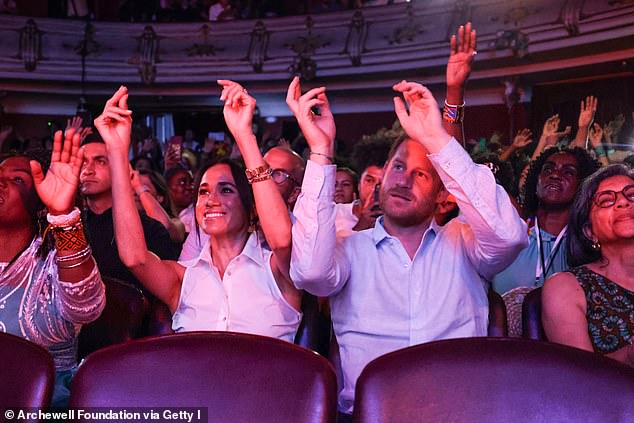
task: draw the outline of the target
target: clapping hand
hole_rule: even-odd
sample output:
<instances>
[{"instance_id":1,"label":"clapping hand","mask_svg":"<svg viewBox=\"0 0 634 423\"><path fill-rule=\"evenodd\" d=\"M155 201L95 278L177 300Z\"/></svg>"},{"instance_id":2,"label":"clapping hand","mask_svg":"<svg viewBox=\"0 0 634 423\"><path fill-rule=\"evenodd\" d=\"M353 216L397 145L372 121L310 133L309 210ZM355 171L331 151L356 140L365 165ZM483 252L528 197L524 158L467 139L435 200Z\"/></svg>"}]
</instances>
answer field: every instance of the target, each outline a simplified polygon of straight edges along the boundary
<instances>
[{"instance_id":1,"label":"clapping hand","mask_svg":"<svg viewBox=\"0 0 634 423\"><path fill-rule=\"evenodd\" d=\"M129 148L131 135L132 121L132 111L128 109L127 101L128 99L128 89L122 85L107 102L101 115L95 119L94 124L109 150L123 150L127 155Z\"/></svg>"},{"instance_id":2,"label":"clapping hand","mask_svg":"<svg viewBox=\"0 0 634 423\"><path fill-rule=\"evenodd\" d=\"M34 185L39 197L52 215L68 214L73 206L79 182L79 176L83 159L83 152L80 148L80 134L76 132L74 128L69 128L63 133L57 130L54 136L53 150L51 158L51 165L45 176L39 162L31 160L30 164Z\"/></svg>"},{"instance_id":3,"label":"clapping hand","mask_svg":"<svg viewBox=\"0 0 634 423\"><path fill-rule=\"evenodd\" d=\"M395 110L401 125L409 137L421 143L431 152L435 152L448 143L451 138L442 125L442 121L438 105L432 94L427 88L420 84L412 82L402 81L393 86L393 89L403 95L405 102L399 97L394 97L394 102Z\"/></svg>"},{"instance_id":4,"label":"clapping hand","mask_svg":"<svg viewBox=\"0 0 634 423\"><path fill-rule=\"evenodd\" d=\"M326 93L325 87L313 88L301 96L301 88L299 79L296 75L291 82L288 88L286 102L295 117L306 140L309 145L311 152L318 153L322 155L332 157L334 150L334 141L336 133L336 129L334 120ZM312 111L315 106L319 109L318 115Z\"/></svg>"},{"instance_id":5,"label":"clapping hand","mask_svg":"<svg viewBox=\"0 0 634 423\"><path fill-rule=\"evenodd\" d=\"M239 146L243 142L250 140L256 140L253 136L252 121L253 115L256 105L256 100L248 94L247 90L237 83L229 80L217 80L218 84L222 87L222 92L220 98L224 103L223 112L224 118L228 128L235 138Z\"/></svg>"}]
</instances>

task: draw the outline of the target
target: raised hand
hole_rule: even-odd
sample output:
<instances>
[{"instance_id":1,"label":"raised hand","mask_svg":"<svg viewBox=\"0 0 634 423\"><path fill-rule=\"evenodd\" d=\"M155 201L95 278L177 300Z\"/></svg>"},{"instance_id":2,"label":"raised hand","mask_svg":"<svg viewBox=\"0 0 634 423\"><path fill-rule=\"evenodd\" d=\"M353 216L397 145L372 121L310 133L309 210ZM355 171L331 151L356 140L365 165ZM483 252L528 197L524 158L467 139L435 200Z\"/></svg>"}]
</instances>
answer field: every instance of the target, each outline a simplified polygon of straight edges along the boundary
<instances>
[{"instance_id":1,"label":"raised hand","mask_svg":"<svg viewBox=\"0 0 634 423\"><path fill-rule=\"evenodd\" d=\"M471 65L475 55L477 54L476 47L477 38L476 31L469 22L464 26L459 26L457 37L453 34L450 40L450 56L447 64L446 77L446 82L448 87L463 87L471 72Z\"/></svg>"},{"instance_id":2,"label":"raised hand","mask_svg":"<svg viewBox=\"0 0 634 423\"><path fill-rule=\"evenodd\" d=\"M54 136L53 150L51 158L51 166L45 176L38 161L29 161L36 191L44 204L52 215L68 214L72 210L79 182L79 176L83 158L83 152L80 148L80 134L76 132L74 128L68 128L64 134L58 130Z\"/></svg>"},{"instance_id":3,"label":"raised hand","mask_svg":"<svg viewBox=\"0 0 634 423\"><path fill-rule=\"evenodd\" d=\"M529 129L525 128L517 132L517 133L513 141L512 146L517 150L525 147L532 143L532 133Z\"/></svg>"},{"instance_id":4,"label":"raised hand","mask_svg":"<svg viewBox=\"0 0 634 423\"><path fill-rule=\"evenodd\" d=\"M589 95L586 99L581 101L579 118L578 119L578 123L579 129L588 128L592 124L597 108L598 98Z\"/></svg>"},{"instance_id":5,"label":"raised hand","mask_svg":"<svg viewBox=\"0 0 634 423\"><path fill-rule=\"evenodd\" d=\"M116 149L128 152L130 144L132 123L132 111L128 109L127 101L128 99L128 89L122 85L107 102L101 115L95 119L94 124L105 143L108 149L112 150Z\"/></svg>"},{"instance_id":6,"label":"raised hand","mask_svg":"<svg viewBox=\"0 0 634 423\"><path fill-rule=\"evenodd\" d=\"M375 224L376 218L380 217L383 213L378 201L374 195L368 195L363 204L355 203L353 207L353 212L358 219L357 223L352 230L356 231L361 231L373 227Z\"/></svg>"},{"instance_id":7,"label":"raised hand","mask_svg":"<svg viewBox=\"0 0 634 423\"><path fill-rule=\"evenodd\" d=\"M305 137L311 151L327 155L331 157L334 153L334 141L336 133L336 129L334 120L325 91L325 87L314 88L302 95L299 77L295 76L289 85L287 93L286 102L292 112L297 120L301 130ZM319 114L315 114L312 110L313 107L319 107Z\"/></svg>"},{"instance_id":8,"label":"raised hand","mask_svg":"<svg viewBox=\"0 0 634 423\"><path fill-rule=\"evenodd\" d=\"M252 119L256 104L256 100L248 94L247 90L237 83L229 80L217 80L218 84L222 87L222 92L219 100L224 101L223 115L228 128L235 138L238 144L253 139Z\"/></svg>"},{"instance_id":9,"label":"raised hand","mask_svg":"<svg viewBox=\"0 0 634 423\"><path fill-rule=\"evenodd\" d=\"M393 86L394 90L402 94L409 109L409 112L403 100L399 97L394 97L395 111L402 127L410 138L422 143L431 153L437 152L450 141L451 137L445 130L442 125L442 121L438 105L432 94L427 88L420 84L406 81L401 81Z\"/></svg>"},{"instance_id":10,"label":"raised hand","mask_svg":"<svg viewBox=\"0 0 634 423\"><path fill-rule=\"evenodd\" d=\"M596 148L602 145L603 131L601 125L595 122L590 128L589 131L589 139L591 144L593 148Z\"/></svg>"},{"instance_id":11,"label":"raised hand","mask_svg":"<svg viewBox=\"0 0 634 423\"><path fill-rule=\"evenodd\" d=\"M71 118L67 119L67 125L65 131L68 131L69 129L73 129L75 133L81 132L80 131L82 127L83 121L83 119L79 116L74 116Z\"/></svg>"}]
</instances>

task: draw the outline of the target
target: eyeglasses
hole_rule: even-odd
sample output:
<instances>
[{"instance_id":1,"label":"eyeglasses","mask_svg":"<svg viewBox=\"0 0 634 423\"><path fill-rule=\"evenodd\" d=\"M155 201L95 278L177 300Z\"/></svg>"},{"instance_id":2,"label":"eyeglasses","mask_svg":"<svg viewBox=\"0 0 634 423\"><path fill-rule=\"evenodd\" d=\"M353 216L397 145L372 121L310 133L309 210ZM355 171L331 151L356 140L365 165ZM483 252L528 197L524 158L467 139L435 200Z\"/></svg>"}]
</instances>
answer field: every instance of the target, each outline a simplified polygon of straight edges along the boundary
<instances>
[{"instance_id":1,"label":"eyeglasses","mask_svg":"<svg viewBox=\"0 0 634 423\"><path fill-rule=\"evenodd\" d=\"M272 178L275 183L280 184L284 183L286 180L290 179L294 184L299 186L300 185L298 181L291 175L287 172L281 169L274 169L271 174Z\"/></svg>"},{"instance_id":2,"label":"eyeglasses","mask_svg":"<svg viewBox=\"0 0 634 423\"><path fill-rule=\"evenodd\" d=\"M634 184L623 187L622 191L617 192L612 190L607 190L597 193L593 198L594 203L601 208L605 208L612 207L616 203L618 194L621 193L625 199L630 202L634 203Z\"/></svg>"}]
</instances>

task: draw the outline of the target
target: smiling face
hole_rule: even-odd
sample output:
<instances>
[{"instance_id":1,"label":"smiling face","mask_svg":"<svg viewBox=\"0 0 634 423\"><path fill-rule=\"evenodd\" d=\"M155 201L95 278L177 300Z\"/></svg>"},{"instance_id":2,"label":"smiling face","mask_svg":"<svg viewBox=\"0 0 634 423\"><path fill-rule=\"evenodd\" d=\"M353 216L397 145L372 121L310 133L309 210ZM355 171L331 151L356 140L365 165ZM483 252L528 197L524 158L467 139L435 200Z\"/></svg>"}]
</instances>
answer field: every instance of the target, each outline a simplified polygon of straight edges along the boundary
<instances>
[{"instance_id":1,"label":"smiling face","mask_svg":"<svg viewBox=\"0 0 634 423\"><path fill-rule=\"evenodd\" d=\"M579 165L575 156L569 153L563 152L554 154L548 158L542 167L538 178L537 187L537 197L539 200L539 207L548 208L566 208L570 207L573 201L580 183L579 176Z\"/></svg>"},{"instance_id":2,"label":"smiling face","mask_svg":"<svg viewBox=\"0 0 634 423\"><path fill-rule=\"evenodd\" d=\"M174 173L167 182L169 192L175 206L180 210L188 207L194 201L194 194L193 179L189 171L185 170L181 170Z\"/></svg>"},{"instance_id":3,"label":"smiling face","mask_svg":"<svg viewBox=\"0 0 634 423\"><path fill-rule=\"evenodd\" d=\"M198 192L196 207L196 219L201 229L206 233L212 236L231 236L248 230L249 218L246 213L237 187L230 168L227 164L217 164L208 169L203 175Z\"/></svg>"},{"instance_id":4,"label":"smiling face","mask_svg":"<svg viewBox=\"0 0 634 423\"><path fill-rule=\"evenodd\" d=\"M427 156L428 153L422 145L412 140L405 140L398 148L393 156L387 164L380 192L380 204L386 218L395 224L403 227L407 227L421 224L431 219L439 202L443 200L444 196L440 195L444 190L437 174Z\"/></svg>"},{"instance_id":5,"label":"smiling face","mask_svg":"<svg viewBox=\"0 0 634 423\"><path fill-rule=\"evenodd\" d=\"M634 185L634 180L628 176L622 175L608 177L600 183L593 197L593 203L590 210L590 232L586 235L593 241L598 241L601 245L605 245L626 240L630 241L634 240L634 204L625 197L622 191L625 187ZM612 206L604 207L599 207L596 202L601 203L601 198L606 195L606 191L612 191L616 192L616 201Z\"/></svg>"},{"instance_id":6,"label":"smiling face","mask_svg":"<svg viewBox=\"0 0 634 423\"><path fill-rule=\"evenodd\" d=\"M38 198L34 186L28 158L19 156L6 159L0 163L0 224L10 226L21 226L25 225L30 226L38 204Z\"/></svg>"}]
</instances>

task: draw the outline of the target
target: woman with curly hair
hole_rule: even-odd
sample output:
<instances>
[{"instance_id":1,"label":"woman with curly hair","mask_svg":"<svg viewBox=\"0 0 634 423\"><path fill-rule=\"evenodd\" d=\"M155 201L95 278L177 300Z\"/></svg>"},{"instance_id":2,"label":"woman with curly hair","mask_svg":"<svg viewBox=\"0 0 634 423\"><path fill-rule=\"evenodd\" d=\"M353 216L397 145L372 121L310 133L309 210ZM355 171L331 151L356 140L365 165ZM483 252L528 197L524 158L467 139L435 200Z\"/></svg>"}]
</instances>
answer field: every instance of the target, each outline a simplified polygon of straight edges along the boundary
<instances>
[{"instance_id":1,"label":"woman with curly hair","mask_svg":"<svg viewBox=\"0 0 634 423\"><path fill-rule=\"evenodd\" d=\"M530 165L523 192L523 208L529 219L529 244L509 267L495 276L492 283L496 292L503 294L515 288L541 286L546 278L550 275L568 268L566 256L563 246L568 232L567 225L571 206L581 182L598 168L599 164L582 148L571 148L553 147L546 150Z\"/></svg>"},{"instance_id":2,"label":"woman with curly hair","mask_svg":"<svg viewBox=\"0 0 634 423\"><path fill-rule=\"evenodd\" d=\"M542 320L547 337L551 341L599 353L634 367L634 170L627 166L618 164L606 167L595 173L584 182L572 207L569 223L570 232L566 244L569 261L572 267L566 272L558 273L546 281L542 295Z\"/></svg>"}]
</instances>

